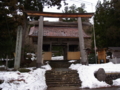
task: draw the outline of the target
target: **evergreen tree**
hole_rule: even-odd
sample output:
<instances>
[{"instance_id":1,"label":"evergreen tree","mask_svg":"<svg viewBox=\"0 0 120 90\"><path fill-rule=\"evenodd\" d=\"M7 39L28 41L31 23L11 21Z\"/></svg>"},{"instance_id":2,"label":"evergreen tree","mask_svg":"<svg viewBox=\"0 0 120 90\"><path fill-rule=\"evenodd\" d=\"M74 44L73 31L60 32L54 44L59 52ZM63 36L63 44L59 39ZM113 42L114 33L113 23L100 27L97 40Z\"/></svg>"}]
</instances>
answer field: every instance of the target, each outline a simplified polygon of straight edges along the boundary
<instances>
[{"instance_id":1,"label":"evergreen tree","mask_svg":"<svg viewBox=\"0 0 120 90\"><path fill-rule=\"evenodd\" d=\"M71 6L70 7L66 6L64 9L63 13L86 13L85 9L84 11L85 6L86 5L82 3L81 6L82 7L78 7L74 4ZM62 21L67 22L77 21L77 18L62 18ZM82 21L86 21L84 20L88 21L88 19L83 18L85 19L83 19L82 17Z\"/></svg>"},{"instance_id":2,"label":"evergreen tree","mask_svg":"<svg viewBox=\"0 0 120 90\"><path fill-rule=\"evenodd\" d=\"M120 34L120 24L119 26L120 20L120 2L119 0L115 0L109 1L104 0L104 1L101 5L101 3L99 0L96 7L96 10L94 18L94 23L95 29L96 41L97 47L101 48L106 47L114 46L118 46L120 45L119 41L120 37L119 32Z\"/></svg>"},{"instance_id":3,"label":"evergreen tree","mask_svg":"<svg viewBox=\"0 0 120 90\"><path fill-rule=\"evenodd\" d=\"M14 55L13 54L15 47L15 41L16 33L15 29L17 25L17 23L15 22L13 17L11 16L10 11L12 9L12 5L10 6L11 3L13 3L7 0L2 0L4 1L0 1L0 21L1 19L0 27L0 59L2 57L3 58L4 57L5 59L6 55L12 56L10 55Z\"/></svg>"},{"instance_id":4,"label":"evergreen tree","mask_svg":"<svg viewBox=\"0 0 120 90\"><path fill-rule=\"evenodd\" d=\"M49 6L47 7L58 6L59 9L61 6L61 2L64 0L0 0L0 21L1 19L0 28L0 51L1 49L0 55L1 55L0 57L2 57L14 52L15 51L16 29L18 25L22 25L23 27L24 23L23 21L24 19L24 14L22 12L25 10L40 11L42 12L45 5ZM65 0L64 3L66 4Z\"/></svg>"}]
</instances>

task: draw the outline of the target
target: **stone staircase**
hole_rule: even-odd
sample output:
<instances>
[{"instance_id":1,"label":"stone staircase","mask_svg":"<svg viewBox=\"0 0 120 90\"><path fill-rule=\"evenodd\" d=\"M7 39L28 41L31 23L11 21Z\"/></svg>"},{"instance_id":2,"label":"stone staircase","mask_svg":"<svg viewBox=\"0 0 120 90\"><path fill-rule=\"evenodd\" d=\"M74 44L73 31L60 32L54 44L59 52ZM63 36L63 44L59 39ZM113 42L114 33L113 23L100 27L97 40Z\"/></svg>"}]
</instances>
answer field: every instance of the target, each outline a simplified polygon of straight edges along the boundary
<instances>
[{"instance_id":1,"label":"stone staircase","mask_svg":"<svg viewBox=\"0 0 120 90\"><path fill-rule=\"evenodd\" d=\"M45 77L46 75L46 83L48 87L60 87L73 86L77 86L75 87L80 86L81 86L81 81L79 80L79 76L76 70L72 70L65 68L57 68L52 70L46 71Z\"/></svg>"}]
</instances>

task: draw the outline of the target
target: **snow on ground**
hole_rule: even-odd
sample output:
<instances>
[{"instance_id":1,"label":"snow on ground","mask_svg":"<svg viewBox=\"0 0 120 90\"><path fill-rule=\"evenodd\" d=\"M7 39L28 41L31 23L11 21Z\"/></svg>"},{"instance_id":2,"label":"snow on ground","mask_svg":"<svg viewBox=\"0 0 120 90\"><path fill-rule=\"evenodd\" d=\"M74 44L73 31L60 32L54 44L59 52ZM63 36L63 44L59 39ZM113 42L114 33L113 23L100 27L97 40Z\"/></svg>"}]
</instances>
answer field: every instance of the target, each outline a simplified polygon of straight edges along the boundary
<instances>
[{"instance_id":1,"label":"snow on ground","mask_svg":"<svg viewBox=\"0 0 120 90\"><path fill-rule=\"evenodd\" d=\"M63 56L54 56L56 57L52 57L51 60L63 60Z\"/></svg>"},{"instance_id":2,"label":"snow on ground","mask_svg":"<svg viewBox=\"0 0 120 90\"><path fill-rule=\"evenodd\" d=\"M47 70L51 70L52 69L50 65L48 64L41 67Z\"/></svg>"},{"instance_id":3,"label":"snow on ground","mask_svg":"<svg viewBox=\"0 0 120 90\"><path fill-rule=\"evenodd\" d=\"M2 88L2 90L46 90L47 86L45 80L45 74L46 70L50 70L51 68L49 64L42 66L41 70L40 68L35 70L32 69L34 68L27 68L31 70L29 73L21 73L17 71L16 72L10 71L4 72L6 71L0 72L0 80L1 80L5 81L1 84L0 83L0 88ZM70 64L72 65L68 68L74 69L72 70L77 70L79 74L79 76L82 82L82 84L81 88L94 88L105 87L109 87L111 86L106 83L102 81L101 82L97 80L94 76L94 73L100 68L104 68L105 72L108 73L120 73L120 68L119 70L120 64L114 64L111 62L108 63L104 64L89 64L88 66L79 64ZM113 80L113 85L116 86L120 86L120 77L119 79ZM53 57L52 60L63 60L63 56L59 56L57 57ZM73 62L76 60L72 60L69 62Z\"/></svg>"},{"instance_id":4,"label":"snow on ground","mask_svg":"<svg viewBox=\"0 0 120 90\"><path fill-rule=\"evenodd\" d=\"M6 71L0 72L0 80L1 80L5 81L1 84L0 83L0 88L2 88L2 90L45 90L47 87L45 80L45 71L50 69L50 66L49 65L45 65L44 68L45 69L39 69L41 68L34 70L33 70L28 73L21 73L18 71L14 71L16 72L11 71L5 72Z\"/></svg>"},{"instance_id":5,"label":"snow on ground","mask_svg":"<svg viewBox=\"0 0 120 90\"><path fill-rule=\"evenodd\" d=\"M76 62L76 60L69 60L71 61L67 61L70 63Z\"/></svg>"},{"instance_id":6,"label":"snow on ground","mask_svg":"<svg viewBox=\"0 0 120 90\"><path fill-rule=\"evenodd\" d=\"M1 65L0 67L2 68L3 67L4 69L5 65Z\"/></svg>"},{"instance_id":7,"label":"snow on ground","mask_svg":"<svg viewBox=\"0 0 120 90\"><path fill-rule=\"evenodd\" d=\"M104 68L105 72L108 73L114 73L119 72L120 74L120 67L119 69L120 65L120 64L113 64L111 61L110 63L102 64L89 64L88 66L79 64L73 64L68 68L74 69L72 70L77 70L79 74L79 78L81 79L82 83L81 89L82 88L94 88L105 87L109 87L111 86L106 83L102 81L101 82L97 80L94 76L94 73L100 68ZM115 79L117 80L113 80L113 85L116 86L120 86L120 79Z\"/></svg>"}]
</instances>

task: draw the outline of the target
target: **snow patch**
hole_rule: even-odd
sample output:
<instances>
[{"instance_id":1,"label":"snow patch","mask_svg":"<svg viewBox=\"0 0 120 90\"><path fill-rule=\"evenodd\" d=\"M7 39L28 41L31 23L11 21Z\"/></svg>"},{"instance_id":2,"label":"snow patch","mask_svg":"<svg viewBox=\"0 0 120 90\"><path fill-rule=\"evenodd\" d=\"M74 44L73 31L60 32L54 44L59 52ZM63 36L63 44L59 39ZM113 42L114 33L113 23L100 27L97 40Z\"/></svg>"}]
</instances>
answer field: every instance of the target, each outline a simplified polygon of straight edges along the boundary
<instances>
[{"instance_id":1,"label":"snow patch","mask_svg":"<svg viewBox=\"0 0 120 90\"><path fill-rule=\"evenodd\" d=\"M41 67L47 70L51 70L52 69L50 65L48 64Z\"/></svg>"},{"instance_id":2,"label":"snow patch","mask_svg":"<svg viewBox=\"0 0 120 90\"><path fill-rule=\"evenodd\" d=\"M76 60L69 60L71 61L67 61L70 63L76 62Z\"/></svg>"},{"instance_id":3,"label":"snow patch","mask_svg":"<svg viewBox=\"0 0 120 90\"><path fill-rule=\"evenodd\" d=\"M0 86L1 89L2 87L2 90L44 90L47 86L45 80L45 71L47 70L42 69L39 69L32 71L28 73L13 72L0 72L0 80L4 80L4 81Z\"/></svg>"},{"instance_id":4,"label":"snow patch","mask_svg":"<svg viewBox=\"0 0 120 90\"><path fill-rule=\"evenodd\" d=\"M63 56L56 56L54 57L50 58L53 60L63 60Z\"/></svg>"},{"instance_id":5,"label":"snow patch","mask_svg":"<svg viewBox=\"0 0 120 90\"><path fill-rule=\"evenodd\" d=\"M120 77L119 79L113 80L113 85L116 86L120 86Z\"/></svg>"},{"instance_id":6,"label":"snow patch","mask_svg":"<svg viewBox=\"0 0 120 90\"><path fill-rule=\"evenodd\" d=\"M74 64L70 64L72 65L68 68L75 70L77 70L78 71L80 80L82 81L81 88L94 88L105 87L109 87L111 86L106 83L107 82L99 81L95 78L94 74L99 68L103 68L104 69L106 73L114 73L119 72L120 74L120 68L119 70L120 64L114 64L110 62L111 63L101 64L90 64L87 66L88 65ZM120 79L116 79L118 80L113 80L113 84L114 86L118 86L119 85L120 87Z\"/></svg>"}]
</instances>

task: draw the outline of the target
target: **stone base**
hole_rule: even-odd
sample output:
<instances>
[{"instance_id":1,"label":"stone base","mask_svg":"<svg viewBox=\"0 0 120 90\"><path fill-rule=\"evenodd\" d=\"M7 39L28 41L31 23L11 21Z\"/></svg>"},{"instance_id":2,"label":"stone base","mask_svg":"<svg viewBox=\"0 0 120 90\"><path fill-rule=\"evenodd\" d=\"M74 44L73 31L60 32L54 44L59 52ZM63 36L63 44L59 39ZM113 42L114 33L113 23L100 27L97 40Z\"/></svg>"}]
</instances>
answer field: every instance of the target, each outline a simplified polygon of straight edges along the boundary
<instances>
[{"instance_id":1,"label":"stone base","mask_svg":"<svg viewBox=\"0 0 120 90\"><path fill-rule=\"evenodd\" d=\"M36 68L41 68L42 64L40 63L36 63Z\"/></svg>"},{"instance_id":2,"label":"stone base","mask_svg":"<svg viewBox=\"0 0 120 90\"><path fill-rule=\"evenodd\" d=\"M81 62L82 65L88 65L88 62Z\"/></svg>"}]
</instances>

